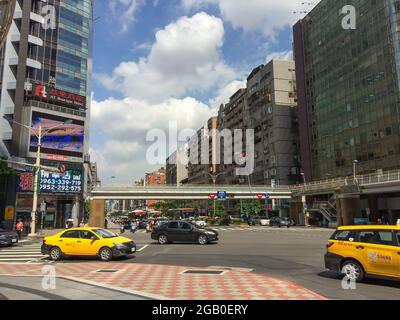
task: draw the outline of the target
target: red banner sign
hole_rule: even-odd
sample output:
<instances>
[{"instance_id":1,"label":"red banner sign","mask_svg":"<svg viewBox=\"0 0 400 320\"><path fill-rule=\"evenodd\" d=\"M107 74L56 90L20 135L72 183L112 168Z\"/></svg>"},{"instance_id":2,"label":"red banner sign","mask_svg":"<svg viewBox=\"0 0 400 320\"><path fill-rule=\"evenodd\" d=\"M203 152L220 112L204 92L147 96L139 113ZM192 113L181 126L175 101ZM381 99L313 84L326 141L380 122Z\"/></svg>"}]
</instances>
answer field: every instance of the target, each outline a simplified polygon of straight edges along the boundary
<instances>
[{"instance_id":1,"label":"red banner sign","mask_svg":"<svg viewBox=\"0 0 400 320\"><path fill-rule=\"evenodd\" d=\"M65 105L80 108L86 108L86 97L69 92L62 90L57 89L43 84L33 84L32 89L32 94L35 98L48 101L54 102L61 103Z\"/></svg>"}]
</instances>

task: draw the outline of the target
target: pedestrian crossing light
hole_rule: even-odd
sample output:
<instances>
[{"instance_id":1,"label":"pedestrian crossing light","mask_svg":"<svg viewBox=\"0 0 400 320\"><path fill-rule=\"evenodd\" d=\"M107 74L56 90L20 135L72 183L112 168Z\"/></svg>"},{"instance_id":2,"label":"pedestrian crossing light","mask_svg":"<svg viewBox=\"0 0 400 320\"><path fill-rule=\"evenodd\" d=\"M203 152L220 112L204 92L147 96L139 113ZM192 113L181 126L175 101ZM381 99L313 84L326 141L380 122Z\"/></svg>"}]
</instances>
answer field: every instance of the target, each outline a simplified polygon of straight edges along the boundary
<instances>
[{"instance_id":1,"label":"pedestrian crossing light","mask_svg":"<svg viewBox=\"0 0 400 320\"><path fill-rule=\"evenodd\" d=\"M12 23L16 2L16 0L0 0L0 50L3 46L5 41Z\"/></svg>"}]
</instances>

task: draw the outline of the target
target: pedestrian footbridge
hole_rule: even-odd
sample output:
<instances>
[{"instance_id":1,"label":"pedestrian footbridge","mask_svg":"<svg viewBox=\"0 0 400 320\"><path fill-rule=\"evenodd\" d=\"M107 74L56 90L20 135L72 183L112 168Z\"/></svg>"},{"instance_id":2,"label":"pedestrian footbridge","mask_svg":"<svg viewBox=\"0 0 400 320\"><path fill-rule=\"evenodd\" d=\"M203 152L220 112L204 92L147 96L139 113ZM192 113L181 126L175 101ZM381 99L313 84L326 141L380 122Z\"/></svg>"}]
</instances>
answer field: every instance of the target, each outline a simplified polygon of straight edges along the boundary
<instances>
[{"instance_id":1,"label":"pedestrian footbridge","mask_svg":"<svg viewBox=\"0 0 400 320\"><path fill-rule=\"evenodd\" d=\"M216 186L210 185L199 186L187 185L182 186L128 186L124 187L118 186L111 186L95 188L91 194L92 200L187 200L206 200L220 192L227 192L227 199L292 199L292 192L289 186L272 187L262 186L246 186L220 185Z\"/></svg>"}]
</instances>

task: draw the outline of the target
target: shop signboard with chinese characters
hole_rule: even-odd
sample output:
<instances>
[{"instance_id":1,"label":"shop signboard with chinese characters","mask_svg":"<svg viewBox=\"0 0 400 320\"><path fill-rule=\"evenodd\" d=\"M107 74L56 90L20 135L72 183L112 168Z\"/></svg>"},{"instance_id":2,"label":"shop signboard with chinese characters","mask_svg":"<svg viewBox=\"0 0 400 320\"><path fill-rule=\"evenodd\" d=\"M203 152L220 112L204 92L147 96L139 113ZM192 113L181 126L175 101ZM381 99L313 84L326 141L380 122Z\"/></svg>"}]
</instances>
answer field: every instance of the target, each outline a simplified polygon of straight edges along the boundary
<instances>
[{"instance_id":1,"label":"shop signboard with chinese characters","mask_svg":"<svg viewBox=\"0 0 400 320\"><path fill-rule=\"evenodd\" d=\"M59 174L51 173L41 170L40 177L40 191L44 193L82 193L82 175L80 171L75 170L71 170L67 171L63 174Z\"/></svg>"},{"instance_id":2,"label":"shop signboard with chinese characters","mask_svg":"<svg viewBox=\"0 0 400 320\"><path fill-rule=\"evenodd\" d=\"M44 84L38 83L34 83L32 86L32 95L35 99L42 100L48 102L54 102L63 104L69 107L78 108L86 108L86 97L69 92L52 87Z\"/></svg>"},{"instance_id":3,"label":"shop signboard with chinese characters","mask_svg":"<svg viewBox=\"0 0 400 320\"><path fill-rule=\"evenodd\" d=\"M64 174L60 174L52 173L41 170L39 178L39 187L40 193L74 193L78 194L82 192L83 184L81 171L77 170L67 170ZM20 177L18 187L19 192L33 192L33 175L31 171L20 173Z\"/></svg>"}]
</instances>

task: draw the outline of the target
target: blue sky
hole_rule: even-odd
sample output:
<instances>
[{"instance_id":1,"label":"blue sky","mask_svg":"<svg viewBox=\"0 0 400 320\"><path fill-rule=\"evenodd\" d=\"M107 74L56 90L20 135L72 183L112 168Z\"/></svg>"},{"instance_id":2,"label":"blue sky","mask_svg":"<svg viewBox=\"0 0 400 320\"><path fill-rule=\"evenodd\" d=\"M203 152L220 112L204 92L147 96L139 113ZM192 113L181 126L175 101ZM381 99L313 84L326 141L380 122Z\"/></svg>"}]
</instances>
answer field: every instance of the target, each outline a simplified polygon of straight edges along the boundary
<instances>
[{"instance_id":1,"label":"blue sky","mask_svg":"<svg viewBox=\"0 0 400 320\"><path fill-rule=\"evenodd\" d=\"M305 14L297 12L310 10L315 3L302 4L299 0L112 0L108 1L95 1L93 57L94 71L92 86L94 96L91 113L91 149L92 159L98 162L100 176L106 183L110 176L116 176L119 183L131 183L164 163L153 163L146 158L146 153L151 143L146 142L146 134L153 129L167 130L170 122L177 122L180 129L198 129L216 110L221 103L225 103L236 90L245 85L244 81L252 68L267 62L267 57L286 59L291 58L292 38L292 24ZM171 150L165 150L168 156Z\"/></svg>"}]
</instances>

